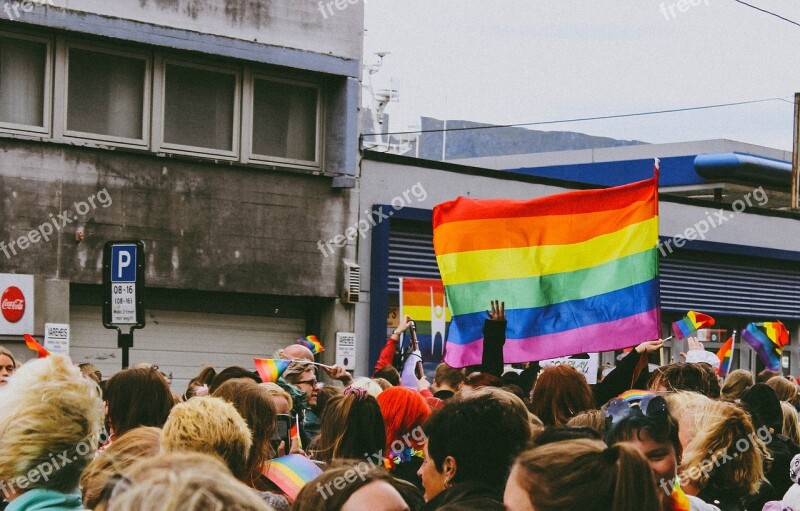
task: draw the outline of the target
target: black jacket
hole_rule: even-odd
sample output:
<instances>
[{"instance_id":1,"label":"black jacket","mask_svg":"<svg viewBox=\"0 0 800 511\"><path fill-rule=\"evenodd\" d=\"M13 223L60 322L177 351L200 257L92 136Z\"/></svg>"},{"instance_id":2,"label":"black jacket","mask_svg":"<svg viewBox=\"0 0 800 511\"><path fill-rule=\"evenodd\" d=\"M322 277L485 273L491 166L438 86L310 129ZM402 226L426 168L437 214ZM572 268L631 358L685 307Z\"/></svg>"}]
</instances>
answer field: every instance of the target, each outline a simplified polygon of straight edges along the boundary
<instances>
[{"instance_id":1,"label":"black jacket","mask_svg":"<svg viewBox=\"0 0 800 511\"><path fill-rule=\"evenodd\" d=\"M462 482L444 490L424 505L420 511L506 511L503 502L503 486L496 487L477 482Z\"/></svg>"}]
</instances>

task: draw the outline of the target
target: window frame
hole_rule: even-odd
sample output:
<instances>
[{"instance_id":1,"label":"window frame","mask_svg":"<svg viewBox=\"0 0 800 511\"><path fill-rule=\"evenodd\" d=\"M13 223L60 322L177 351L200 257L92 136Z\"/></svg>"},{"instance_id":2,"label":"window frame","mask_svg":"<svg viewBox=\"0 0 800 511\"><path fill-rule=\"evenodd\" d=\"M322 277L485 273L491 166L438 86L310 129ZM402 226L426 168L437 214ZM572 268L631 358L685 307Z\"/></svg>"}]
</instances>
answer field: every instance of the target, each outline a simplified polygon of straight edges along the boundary
<instances>
[{"instance_id":1,"label":"window frame","mask_svg":"<svg viewBox=\"0 0 800 511\"><path fill-rule=\"evenodd\" d=\"M248 164L278 166L285 166L309 170L321 170L323 158L324 122L324 88L322 80L302 80L287 78L265 72L252 70L246 67L243 107L242 136L242 162ZM316 124L315 137L315 161L302 160L259 154L254 152L253 145L253 130L255 91L255 80L262 80L292 85L296 85L315 89L317 93Z\"/></svg>"},{"instance_id":2,"label":"window frame","mask_svg":"<svg viewBox=\"0 0 800 511\"><path fill-rule=\"evenodd\" d=\"M184 155L234 161L238 161L240 157L241 137L242 80L242 66L230 65L214 62L213 64L201 63L196 59L162 54L155 57L154 75L153 79L154 89L152 105L153 111L152 148L155 153ZM225 150L171 143L164 141L166 93L166 69L169 64L231 75L235 77L232 128L232 150Z\"/></svg>"},{"instance_id":3,"label":"window frame","mask_svg":"<svg viewBox=\"0 0 800 511\"><path fill-rule=\"evenodd\" d=\"M43 126L27 125L0 121L0 133L11 135L21 135L29 137L40 138L44 137L49 138L52 134L54 71L55 37L24 33L7 30L0 30L0 37L43 43L46 45L43 97Z\"/></svg>"},{"instance_id":4,"label":"window frame","mask_svg":"<svg viewBox=\"0 0 800 511\"><path fill-rule=\"evenodd\" d=\"M153 77L152 67L153 61L152 53L133 50L123 46L111 45L107 47L102 47L86 42L68 39L63 41L61 46L63 54L62 64L61 83L62 94L60 98L59 127L59 135L65 142L84 141L101 143L106 146L111 145L119 147L124 147L140 149L148 149L151 137L151 96ZM71 48L93 52L139 59L145 61L145 77L143 86L142 139L137 139L73 130L68 130L69 74L69 52Z\"/></svg>"}]
</instances>

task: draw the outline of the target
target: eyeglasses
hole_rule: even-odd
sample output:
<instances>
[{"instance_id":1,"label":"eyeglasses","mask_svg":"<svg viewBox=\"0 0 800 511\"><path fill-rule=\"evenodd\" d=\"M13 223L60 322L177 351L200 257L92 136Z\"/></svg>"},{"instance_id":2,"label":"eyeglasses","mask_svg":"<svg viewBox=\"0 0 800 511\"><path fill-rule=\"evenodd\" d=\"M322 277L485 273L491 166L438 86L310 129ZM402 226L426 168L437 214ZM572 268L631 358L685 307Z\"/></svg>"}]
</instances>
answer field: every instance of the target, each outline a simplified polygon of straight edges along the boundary
<instances>
[{"instance_id":1,"label":"eyeglasses","mask_svg":"<svg viewBox=\"0 0 800 511\"><path fill-rule=\"evenodd\" d=\"M639 391L628 391L610 402L605 413L607 429L614 427L627 417L637 414L659 421L666 420L669 414L667 403L664 398L656 394Z\"/></svg>"},{"instance_id":2,"label":"eyeglasses","mask_svg":"<svg viewBox=\"0 0 800 511\"><path fill-rule=\"evenodd\" d=\"M295 383L296 386L301 384L305 384L310 386L314 388L316 388L319 382L315 379L312 380L309 380L299 381Z\"/></svg>"}]
</instances>

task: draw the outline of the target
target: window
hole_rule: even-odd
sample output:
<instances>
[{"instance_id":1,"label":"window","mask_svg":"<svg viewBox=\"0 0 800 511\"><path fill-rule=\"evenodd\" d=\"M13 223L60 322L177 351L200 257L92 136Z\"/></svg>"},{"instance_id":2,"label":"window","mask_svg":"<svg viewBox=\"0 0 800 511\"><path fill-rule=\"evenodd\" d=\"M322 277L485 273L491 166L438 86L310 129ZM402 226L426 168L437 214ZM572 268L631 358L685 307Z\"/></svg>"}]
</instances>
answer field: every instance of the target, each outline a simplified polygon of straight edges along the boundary
<instances>
[{"instance_id":1,"label":"window","mask_svg":"<svg viewBox=\"0 0 800 511\"><path fill-rule=\"evenodd\" d=\"M232 71L228 72L215 70L203 67L171 63L167 63L165 67L164 100L164 129L163 140L164 144L194 148L205 148L235 154L238 148L238 131L235 126L238 122L238 75Z\"/></svg>"},{"instance_id":2,"label":"window","mask_svg":"<svg viewBox=\"0 0 800 511\"><path fill-rule=\"evenodd\" d=\"M7 127L26 131L45 132L49 131L48 115L49 111L49 96L50 72L48 43L43 40L13 38L0 34L0 124Z\"/></svg>"},{"instance_id":3,"label":"window","mask_svg":"<svg viewBox=\"0 0 800 511\"><path fill-rule=\"evenodd\" d=\"M253 84L253 92L252 153L266 158L313 162L317 162L318 142L318 117L319 89L314 86L256 78Z\"/></svg>"},{"instance_id":4,"label":"window","mask_svg":"<svg viewBox=\"0 0 800 511\"><path fill-rule=\"evenodd\" d=\"M70 46L68 53L68 71L66 135L85 134L96 134L118 139L128 139L145 144L147 119L145 113L145 107L149 100L147 93L149 63L147 57L135 57L122 54L100 52Z\"/></svg>"}]
</instances>

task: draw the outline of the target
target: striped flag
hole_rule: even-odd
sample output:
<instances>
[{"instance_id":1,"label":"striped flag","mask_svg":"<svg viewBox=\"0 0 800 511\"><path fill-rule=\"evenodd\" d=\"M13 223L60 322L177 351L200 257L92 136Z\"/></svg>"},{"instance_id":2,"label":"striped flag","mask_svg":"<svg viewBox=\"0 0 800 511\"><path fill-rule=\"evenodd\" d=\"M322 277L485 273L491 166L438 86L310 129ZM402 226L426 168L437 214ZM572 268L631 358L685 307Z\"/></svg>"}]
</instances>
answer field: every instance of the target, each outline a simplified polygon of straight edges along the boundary
<instances>
[{"instance_id":1,"label":"striped flag","mask_svg":"<svg viewBox=\"0 0 800 511\"><path fill-rule=\"evenodd\" d=\"M33 351L37 352L37 358L45 358L51 354L48 350L35 340L32 336L28 334L24 334L24 339L27 347Z\"/></svg>"},{"instance_id":2,"label":"striped flag","mask_svg":"<svg viewBox=\"0 0 800 511\"><path fill-rule=\"evenodd\" d=\"M504 300L508 323L504 357L507 363L525 362L579 353L614 350L661 337L657 277L658 209L657 172L655 178L614 188L571 192L532 200L477 200L462 197L439 205L434 209L434 249L453 318L448 335L445 362L455 367L480 364L483 350L482 331L488 305L492 299Z\"/></svg>"},{"instance_id":3,"label":"striped flag","mask_svg":"<svg viewBox=\"0 0 800 511\"><path fill-rule=\"evenodd\" d=\"M264 382L276 382L292 362L291 360L277 359L258 359L254 359L256 369L263 383Z\"/></svg>"},{"instance_id":4,"label":"striped flag","mask_svg":"<svg viewBox=\"0 0 800 511\"><path fill-rule=\"evenodd\" d=\"M742 333L742 337L758 354L767 369L771 371L781 371L781 363L782 347L789 343L789 337L787 329L779 320L775 322L755 323L749 323Z\"/></svg>"},{"instance_id":5,"label":"striped flag","mask_svg":"<svg viewBox=\"0 0 800 511\"><path fill-rule=\"evenodd\" d=\"M451 319L450 311L447 305L444 286L441 280L431 279L400 278L400 318L409 315L415 320L417 337L424 362L441 362L446 334L447 327Z\"/></svg>"},{"instance_id":6,"label":"striped flag","mask_svg":"<svg viewBox=\"0 0 800 511\"><path fill-rule=\"evenodd\" d=\"M687 315L680 320L673 323L672 325L674 336L678 339L682 339L689 336L693 333L700 329L711 327L715 324L715 319L711 316L693 311L688 311Z\"/></svg>"},{"instance_id":7,"label":"striped flag","mask_svg":"<svg viewBox=\"0 0 800 511\"><path fill-rule=\"evenodd\" d=\"M324 347L314 334L308 336L304 339L297 339L296 343L302 345L306 347L311 351L314 356L324 351Z\"/></svg>"},{"instance_id":8,"label":"striped flag","mask_svg":"<svg viewBox=\"0 0 800 511\"><path fill-rule=\"evenodd\" d=\"M720 348L717 354L720 364L717 372L720 377L726 377L730 371L732 359L734 336L731 336Z\"/></svg>"}]
</instances>

